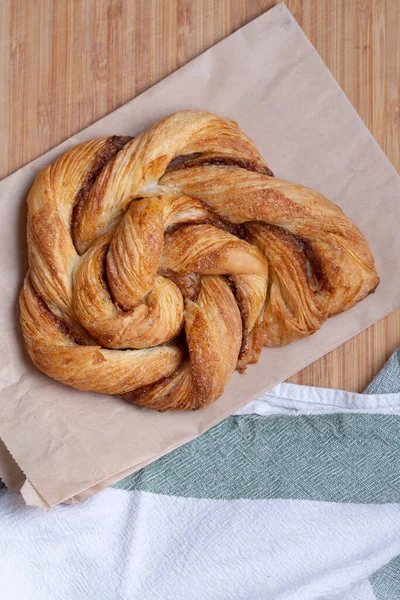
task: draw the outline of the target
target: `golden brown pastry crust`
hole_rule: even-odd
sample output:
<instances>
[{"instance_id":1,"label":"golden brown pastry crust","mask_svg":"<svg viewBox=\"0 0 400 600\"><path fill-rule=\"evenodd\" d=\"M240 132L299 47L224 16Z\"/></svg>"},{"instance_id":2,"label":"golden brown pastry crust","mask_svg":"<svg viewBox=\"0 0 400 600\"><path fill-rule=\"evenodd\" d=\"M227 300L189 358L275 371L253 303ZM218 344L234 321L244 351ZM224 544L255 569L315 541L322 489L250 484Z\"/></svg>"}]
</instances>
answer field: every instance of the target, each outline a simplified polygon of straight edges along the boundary
<instances>
[{"instance_id":1,"label":"golden brown pastry crust","mask_svg":"<svg viewBox=\"0 0 400 600\"><path fill-rule=\"evenodd\" d=\"M20 297L21 323L27 349L35 365L46 374L72 387L123 396L128 401L160 410L199 408L219 398L235 367L243 371L247 364L257 361L263 345L282 345L315 332L328 317L349 308L373 291L379 282L370 250L360 231L339 208L311 189L275 178L251 141L233 121L198 110L179 112L158 122L136 138L117 136L90 141L72 148L39 174L28 196L28 235L29 269Z\"/></svg>"}]
</instances>

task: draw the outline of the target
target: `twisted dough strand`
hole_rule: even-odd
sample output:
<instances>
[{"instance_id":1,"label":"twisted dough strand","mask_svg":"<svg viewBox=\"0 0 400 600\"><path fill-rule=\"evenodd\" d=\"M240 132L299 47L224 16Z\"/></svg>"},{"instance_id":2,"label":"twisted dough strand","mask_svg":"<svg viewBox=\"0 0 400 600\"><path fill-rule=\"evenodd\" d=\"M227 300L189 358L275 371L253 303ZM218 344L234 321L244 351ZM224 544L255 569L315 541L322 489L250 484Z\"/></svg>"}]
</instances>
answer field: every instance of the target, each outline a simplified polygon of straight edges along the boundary
<instances>
[{"instance_id":1,"label":"twisted dough strand","mask_svg":"<svg viewBox=\"0 0 400 600\"><path fill-rule=\"evenodd\" d=\"M236 123L202 111L183 111L161 120L136 138L116 136L83 143L71 149L39 174L28 196L28 235L29 269L20 298L22 328L28 352L36 366L50 376L73 387L119 395L132 402L160 410L199 408L219 398L235 367L243 371L249 363L257 361L263 345L283 345L317 331L327 318L351 307L376 288L378 281L373 258L362 234L339 208L311 189L275 178L249 138L242 133Z\"/></svg>"}]
</instances>

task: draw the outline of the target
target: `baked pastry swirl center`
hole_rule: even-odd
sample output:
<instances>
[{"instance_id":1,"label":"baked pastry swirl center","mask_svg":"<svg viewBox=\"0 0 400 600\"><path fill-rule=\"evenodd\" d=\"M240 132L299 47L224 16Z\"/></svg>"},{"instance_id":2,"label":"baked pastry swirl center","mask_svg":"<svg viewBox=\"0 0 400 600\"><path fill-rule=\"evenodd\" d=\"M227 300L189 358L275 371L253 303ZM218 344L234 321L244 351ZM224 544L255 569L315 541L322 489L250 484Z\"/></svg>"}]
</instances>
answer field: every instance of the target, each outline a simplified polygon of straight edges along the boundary
<instances>
[{"instance_id":1,"label":"baked pastry swirl center","mask_svg":"<svg viewBox=\"0 0 400 600\"><path fill-rule=\"evenodd\" d=\"M243 371L247 364L257 361L263 345L283 345L317 331L328 317L348 309L376 288L378 281L373 258L363 235L340 209L314 190L275 178L250 139L242 133L236 123L199 110L179 112L156 123L136 138L117 136L95 140L75 146L39 174L28 196L28 235L29 269L20 298L21 323L27 351L38 368L53 378L76 388L118 395L134 403L161 410L199 408L218 399L235 368Z\"/></svg>"}]
</instances>

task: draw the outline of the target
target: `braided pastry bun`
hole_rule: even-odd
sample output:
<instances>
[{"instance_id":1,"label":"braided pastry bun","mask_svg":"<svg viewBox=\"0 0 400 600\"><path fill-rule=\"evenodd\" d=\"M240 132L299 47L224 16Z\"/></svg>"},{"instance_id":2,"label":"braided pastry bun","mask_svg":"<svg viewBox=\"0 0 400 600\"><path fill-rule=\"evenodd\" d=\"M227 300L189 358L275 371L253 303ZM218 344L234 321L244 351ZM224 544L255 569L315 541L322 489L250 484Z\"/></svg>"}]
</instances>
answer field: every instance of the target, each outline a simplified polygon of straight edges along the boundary
<instances>
[{"instance_id":1,"label":"braided pastry bun","mask_svg":"<svg viewBox=\"0 0 400 600\"><path fill-rule=\"evenodd\" d=\"M27 350L36 367L51 377L75 388L117 395L137 404L157 409L198 409L218 399L235 368L243 372L247 364L257 362L262 346L280 346L316 332L327 318L348 309L373 291L379 282L371 252L362 234L340 209L314 190L275 178L250 139L242 133L235 122L198 110L187 110L162 119L136 138L113 136L82 143L69 150L39 174L28 196L28 238L29 268L20 297L21 324Z\"/></svg>"}]
</instances>

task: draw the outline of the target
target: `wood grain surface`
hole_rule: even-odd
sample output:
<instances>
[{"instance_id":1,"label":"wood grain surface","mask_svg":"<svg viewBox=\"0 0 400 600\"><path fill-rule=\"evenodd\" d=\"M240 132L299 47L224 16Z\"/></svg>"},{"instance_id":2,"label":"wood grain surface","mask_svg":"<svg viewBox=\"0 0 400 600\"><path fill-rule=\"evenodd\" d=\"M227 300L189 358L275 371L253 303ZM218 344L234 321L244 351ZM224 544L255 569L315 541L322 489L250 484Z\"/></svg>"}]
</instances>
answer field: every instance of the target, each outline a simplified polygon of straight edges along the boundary
<instances>
[{"instance_id":1,"label":"wood grain surface","mask_svg":"<svg viewBox=\"0 0 400 600\"><path fill-rule=\"evenodd\" d=\"M0 157L0 179L134 97L237 29L275 5L274 0L0 0L0 134L2 142ZM400 0L287 0L287 5L397 170L400 165ZM358 391L362 391L400 342L400 309L292 377L292 382Z\"/></svg>"}]
</instances>

